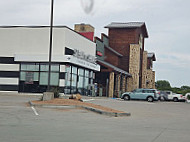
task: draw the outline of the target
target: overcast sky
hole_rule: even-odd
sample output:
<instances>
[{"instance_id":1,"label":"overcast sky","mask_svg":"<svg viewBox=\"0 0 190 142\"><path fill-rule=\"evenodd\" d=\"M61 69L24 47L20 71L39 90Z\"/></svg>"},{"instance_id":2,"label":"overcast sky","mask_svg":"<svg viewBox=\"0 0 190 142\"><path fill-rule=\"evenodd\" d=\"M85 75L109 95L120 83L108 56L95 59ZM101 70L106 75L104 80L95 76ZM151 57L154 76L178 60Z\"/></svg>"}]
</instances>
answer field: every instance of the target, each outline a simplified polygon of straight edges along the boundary
<instances>
[{"instance_id":1,"label":"overcast sky","mask_svg":"<svg viewBox=\"0 0 190 142\"><path fill-rule=\"evenodd\" d=\"M95 27L96 32L96 36L100 37L100 33L104 33L107 34L107 30L103 27L112 22L145 22L146 24L149 36L145 41L145 49L149 52L155 52L157 60L154 64L154 69L156 72L156 80L168 80L173 87L179 87L183 85L190 85L190 45L189 37L190 33L190 0L94 0L94 4L91 12L88 8L88 6L92 0L54 0L54 25L65 25L73 29L75 23L85 23L90 24ZM9 25L49 25L50 21L50 4L51 0L0 0L0 26Z\"/></svg>"}]
</instances>

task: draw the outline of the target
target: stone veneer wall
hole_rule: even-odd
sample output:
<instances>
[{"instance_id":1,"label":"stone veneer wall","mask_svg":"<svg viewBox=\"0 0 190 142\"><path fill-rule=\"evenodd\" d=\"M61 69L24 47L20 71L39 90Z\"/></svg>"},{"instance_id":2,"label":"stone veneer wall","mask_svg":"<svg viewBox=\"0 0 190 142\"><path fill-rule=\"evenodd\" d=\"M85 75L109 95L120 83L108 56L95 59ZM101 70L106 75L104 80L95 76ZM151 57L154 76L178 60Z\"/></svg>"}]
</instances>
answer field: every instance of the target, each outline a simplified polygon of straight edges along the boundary
<instances>
[{"instance_id":1,"label":"stone veneer wall","mask_svg":"<svg viewBox=\"0 0 190 142\"><path fill-rule=\"evenodd\" d=\"M142 87L142 88L146 88L146 83L147 69L147 51L144 51L143 54L142 69L142 81L141 79L142 83L141 81Z\"/></svg>"},{"instance_id":2,"label":"stone veneer wall","mask_svg":"<svg viewBox=\"0 0 190 142\"><path fill-rule=\"evenodd\" d=\"M156 72L152 71L152 69L148 69L147 72L147 80L148 84L147 82L147 88L152 89L156 88L155 87L155 73Z\"/></svg>"},{"instance_id":3,"label":"stone veneer wall","mask_svg":"<svg viewBox=\"0 0 190 142\"><path fill-rule=\"evenodd\" d=\"M130 91L135 90L133 89L139 88L139 77L140 61L140 48L139 44L130 44L130 48L129 63L129 72L132 76L132 80L131 78L128 78L127 82L128 86L128 89L126 90Z\"/></svg>"},{"instance_id":4,"label":"stone veneer wall","mask_svg":"<svg viewBox=\"0 0 190 142\"><path fill-rule=\"evenodd\" d=\"M121 85L122 89L122 93L124 93L126 90L126 76L124 75L122 75L122 87Z\"/></svg>"},{"instance_id":5,"label":"stone veneer wall","mask_svg":"<svg viewBox=\"0 0 190 142\"><path fill-rule=\"evenodd\" d=\"M127 85L126 92L130 92L133 91L133 78L132 77L128 77L127 80Z\"/></svg>"},{"instance_id":6,"label":"stone veneer wall","mask_svg":"<svg viewBox=\"0 0 190 142\"><path fill-rule=\"evenodd\" d=\"M155 71L152 71L152 77L153 75L152 82L152 88L155 89L156 88L155 85Z\"/></svg>"},{"instance_id":7,"label":"stone veneer wall","mask_svg":"<svg viewBox=\"0 0 190 142\"><path fill-rule=\"evenodd\" d=\"M114 72L110 72L109 77L109 97L113 98L114 90Z\"/></svg>"}]
</instances>

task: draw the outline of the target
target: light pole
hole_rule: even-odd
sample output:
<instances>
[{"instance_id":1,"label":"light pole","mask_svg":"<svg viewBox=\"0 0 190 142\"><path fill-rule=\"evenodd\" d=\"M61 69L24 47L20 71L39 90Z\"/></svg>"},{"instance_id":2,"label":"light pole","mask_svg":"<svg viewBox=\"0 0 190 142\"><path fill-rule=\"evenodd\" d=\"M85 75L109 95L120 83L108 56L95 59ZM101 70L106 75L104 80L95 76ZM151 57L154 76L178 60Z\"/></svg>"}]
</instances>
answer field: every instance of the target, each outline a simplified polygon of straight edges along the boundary
<instances>
[{"instance_id":1,"label":"light pole","mask_svg":"<svg viewBox=\"0 0 190 142\"><path fill-rule=\"evenodd\" d=\"M48 78L48 86L47 91L50 91L50 85L51 71L51 62L52 52L52 48L53 34L53 14L54 0L51 0L51 10L50 25L50 38L49 53L49 63Z\"/></svg>"}]
</instances>

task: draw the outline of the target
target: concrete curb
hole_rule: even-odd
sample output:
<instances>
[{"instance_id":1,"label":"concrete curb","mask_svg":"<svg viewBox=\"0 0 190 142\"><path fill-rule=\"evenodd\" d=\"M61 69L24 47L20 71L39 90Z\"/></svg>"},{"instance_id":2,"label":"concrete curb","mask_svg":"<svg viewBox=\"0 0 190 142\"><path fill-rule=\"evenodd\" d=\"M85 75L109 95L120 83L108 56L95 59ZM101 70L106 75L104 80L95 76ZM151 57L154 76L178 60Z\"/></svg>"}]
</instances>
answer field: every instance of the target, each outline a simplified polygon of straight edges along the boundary
<instances>
[{"instance_id":1,"label":"concrete curb","mask_svg":"<svg viewBox=\"0 0 190 142\"><path fill-rule=\"evenodd\" d=\"M68 105L63 106L65 105L54 105L38 104L33 104L30 100L29 103L31 106L41 107L50 108L58 108L69 109L80 108L85 109L89 111L90 111L103 115L111 116L116 117L131 116L131 113L122 113L110 112L104 111L91 107L82 106Z\"/></svg>"}]
</instances>

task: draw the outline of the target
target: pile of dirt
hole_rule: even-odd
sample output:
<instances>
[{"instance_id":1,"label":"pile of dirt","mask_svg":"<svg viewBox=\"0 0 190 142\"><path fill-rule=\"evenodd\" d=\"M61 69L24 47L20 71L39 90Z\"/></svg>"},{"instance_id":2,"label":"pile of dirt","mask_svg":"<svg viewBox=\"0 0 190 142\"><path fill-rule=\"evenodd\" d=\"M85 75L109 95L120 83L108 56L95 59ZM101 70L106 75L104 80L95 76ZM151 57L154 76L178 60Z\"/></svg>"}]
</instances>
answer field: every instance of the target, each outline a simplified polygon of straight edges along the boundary
<instances>
[{"instance_id":1,"label":"pile of dirt","mask_svg":"<svg viewBox=\"0 0 190 142\"><path fill-rule=\"evenodd\" d=\"M78 100L65 99L61 98L56 98L56 99L45 101L32 101L33 104L41 104L52 105L56 105L69 106L67 105L74 106L81 106L90 107L100 110L108 112L119 113L124 113L124 112L117 110L112 109L107 107L105 107L98 105L90 103L82 102Z\"/></svg>"}]
</instances>

